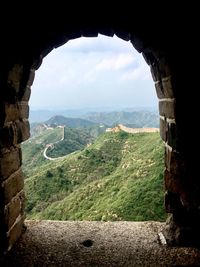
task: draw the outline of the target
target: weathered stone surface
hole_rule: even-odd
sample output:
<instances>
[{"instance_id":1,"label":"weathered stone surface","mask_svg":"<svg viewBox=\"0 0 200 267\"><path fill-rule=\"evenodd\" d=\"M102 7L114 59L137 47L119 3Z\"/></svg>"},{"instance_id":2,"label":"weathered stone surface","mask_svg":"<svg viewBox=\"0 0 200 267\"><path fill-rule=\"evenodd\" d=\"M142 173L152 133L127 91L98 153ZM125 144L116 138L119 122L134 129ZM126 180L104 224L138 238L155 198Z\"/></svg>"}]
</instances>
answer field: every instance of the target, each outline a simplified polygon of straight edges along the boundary
<instances>
[{"instance_id":1,"label":"weathered stone surface","mask_svg":"<svg viewBox=\"0 0 200 267\"><path fill-rule=\"evenodd\" d=\"M30 126L28 121L26 120L20 121L20 120L12 123L7 126L0 128L0 139L1 137L0 144L1 146L5 146L10 147L14 145L16 145L26 140L30 137Z\"/></svg>"},{"instance_id":2,"label":"weathered stone surface","mask_svg":"<svg viewBox=\"0 0 200 267\"><path fill-rule=\"evenodd\" d=\"M23 204L25 200L25 196L23 191L21 191L18 195L13 198L10 203L5 206L4 212L5 224L7 228L7 232L15 222L17 218L19 215L23 215Z\"/></svg>"},{"instance_id":3,"label":"weathered stone surface","mask_svg":"<svg viewBox=\"0 0 200 267\"><path fill-rule=\"evenodd\" d=\"M166 62L166 58L162 57L163 58L160 58L158 63L159 67L159 71L163 80L164 77L167 77L171 75L171 68L167 61Z\"/></svg>"},{"instance_id":4,"label":"weathered stone surface","mask_svg":"<svg viewBox=\"0 0 200 267\"><path fill-rule=\"evenodd\" d=\"M14 196L23 189L24 184L24 180L23 173L21 169L21 167L19 170L14 173L2 183L3 192L4 196L4 202L5 204L9 203Z\"/></svg>"},{"instance_id":5,"label":"weathered stone surface","mask_svg":"<svg viewBox=\"0 0 200 267\"><path fill-rule=\"evenodd\" d=\"M18 120L26 118L28 118L29 114L29 107L27 102L19 102L15 104L4 103L4 109L3 113L5 114L4 119L2 118L1 122L0 120L0 125L4 125L4 123L12 122Z\"/></svg>"},{"instance_id":6,"label":"weathered stone surface","mask_svg":"<svg viewBox=\"0 0 200 267\"><path fill-rule=\"evenodd\" d=\"M169 191L166 191L165 196L165 208L166 212L171 213L176 213L176 212L178 213L182 211L183 209L183 207L181 203L179 194Z\"/></svg>"},{"instance_id":7,"label":"weathered stone surface","mask_svg":"<svg viewBox=\"0 0 200 267\"><path fill-rule=\"evenodd\" d=\"M180 154L174 151L171 151L167 148L165 148L165 166L168 171L173 174L184 177L186 172L186 168L184 159L183 158L182 159Z\"/></svg>"},{"instance_id":8,"label":"weathered stone surface","mask_svg":"<svg viewBox=\"0 0 200 267\"><path fill-rule=\"evenodd\" d=\"M167 141L168 145L172 147L173 150L179 150L178 145L178 138L177 127L175 123L168 123L167 137Z\"/></svg>"},{"instance_id":9,"label":"weathered stone surface","mask_svg":"<svg viewBox=\"0 0 200 267\"><path fill-rule=\"evenodd\" d=\"M159 104L159 113L161 116L165 116L166 118L173 119L175 118L174 112L175 110L175 105L174 100L170 100L162 101L160 99Z\"/></svg>"},{"instance_id":10,"label":"weathered stone surface","mask_svg":"<svg viewBox=\"0 0 200 267\"><path fill-rule=\"evenodd\" d=\"M160 135L162 139L162 140L166 142L167 140L167 134L168 128L168 124L165 118L160 118Z\"/></svg>"},{"instance_id":11,"label":"weathered stone surface","mask_svg":"<svg viewBox=\"0 0 200 267\"><path fill-rule=\"evenodd\" d=\"M168 170L165 170L164 175L165 186L166 190L167 190L173 193L179 193L179 194L184 191L183 188L183 182L181 181L181 177L178 175L170 173Z\"/></svg>"},{"instance_id":12,"label":"weathered stone surface","mask_svg":"<svg viewBox=\"0 0 200 267\"><path fill-rule=\"evenodd\" d=\"M145 49L142 53L143 56L145 60L148 65L152 65L157 64L157 60L155 56L150 49Z\"/></svg>"},{"instance_id":13,"label":"weathered stone surface","mask_svg":"<svg viewBox=\"0 0 200 267\"><path fill-rule=\"evenodd\" d=\"M161 81L157 81L156 80L155 85L157 96L159 99L165 98L164 91L164 89Z\"/></svg>"},{"instance_id":14,"label":"weathered stone surface","mask_svg":"<svg viewBox=\"0 0 200 267\"><path fill-rule=\"evenodd\" d=\"M12 127L4 127L0 128L0 148L3 147L11 147L12 145L13 136L13 132L11 128Z\"/></svg>"},{"instance_id":15,"label":"weathered stone surface","mask_svg":"<svg viewBox=\"0 0 200 267\"><path fill-rule=\"evenodd\" d=\"M33 83L35 76L35 70L33 69L30 70L29 78L27 84L28 87L31 87Z\"/></svg>"},{"instance_id":16,"label":"weathered stone surface","mask_svg":"<svg viewBox=\"0 0 200 267\"><path fill-rule=\"evenodd\" d=\"M171 76L166 77L162 78L162 83L163 91L165 98L174 98L174 95L172 85Z\"/></svg>"},{"instance_id":17,"label":"weathered stone surface","mask_svg":"<svg viewBox=\"0 0 200 267\"><path fill-rule=\"evenodd\" d=\"M25 91L24 89L24 94L21 98L21 101L28 101L30 98L31 93L31 89L30 86L26 86Z\"/></svg>"},{"instance_id":18,"label":"weathered stone surface","mask_svg":"<svg viewBox=\"0 0 200 267\"><path fill-rule=\"evenodd\" d=\"M156 64L152 64L150 67L151 67L151 71L154 82L163 80L165 82L162 85L162 86L164 90L164 95L169 93L171 96L171 82L169 78L167 81L167 77L171 77L171 69L168 63L167 63L165 58L164 57L160 59L159 59Z\"/></svg>"},{"instance_id":19,"label":"weathered stone surface","mask_svg":"<svg viewBox=\"0 0 200 267\"><path fill-rule=\"evenodd\" d=\"M171 214L169 217L163 230L163 233L169 246L193 247L195 247L199 248L200 244L200 229L199 231L200 215L198 210L196 213L186 212L180 212L176 214ZM199 265L198 263L197 266Z\"/></svg>"},{"instance_id":20,"label":"weathered stone surface","mask_svg":"<svg viewBox=\"0 0 200 267\"><path fill-rule=\"evenodd\" d=\"M161 81L161 76L158 66L158 64L154 64L150 66L150 68L153 80L155 81L153 82Z\"/></svg>"},{"instance_id":21,"label":"weathered stone surface","mask_svg":"<svg viewBox=\"0 0 200 267\"><path fill-rule=\"evenodd\" d=\"M0 154L0 178L3 180L7 179L10 175L17 171L20 167L22 162L21 161L21 149L17 147L12 147L14 148L10 148L10 149L8 152Z\"/></svg>"},{"instance_id":22,"label":"weathered stone surface","mask_svg":"<svg viewBox=\"0 0 200 267\"><path fill-rule=\"evenodd\" d=\"M24 230L23 224L24 225L25 216L24 215L20 217L18 217L17 221L16 221L14 226L11 228L7 234L8 242L8 250L10 250L13 245L21 235Z\"/></svg>"},{"instance_id":23,"label":"weathered stone surface","mask_svg":"<svg viewBox=\"0 0 200 267\"><path fill-rule=\"evenodd\" d=\"M18 144L26 140L30 137L30 126L28 121L17 121L16 123L15 121L16 129L15 127L16 131L16 143Z\"/></svg>"},{"instance_id":24,"label":"weathered stone surface","mask_svg":"<svg viewBox=\"0 0 200 267\"><path fill-rule=\"evenodd\" d=\"M159 81L155 82L155 86L157 95L159 99L166 98L168 99L169 97L170 99L174 98L174 95L171 82L171 76L163 78L162 77L162 81Z\"/></svg>"},{"instance_id":25,"label":"weathered stone surface","mask_svg":"<svg viewBox=\"0 0 200 267\"><path fill-rule=\"evenodd\" d=\"M18 64L15 64L10 71L8 75L8 85L9 87L14 89L17 92L19 92L20 83L23 72L23 66Z\"/></svg>"}]
</instances>

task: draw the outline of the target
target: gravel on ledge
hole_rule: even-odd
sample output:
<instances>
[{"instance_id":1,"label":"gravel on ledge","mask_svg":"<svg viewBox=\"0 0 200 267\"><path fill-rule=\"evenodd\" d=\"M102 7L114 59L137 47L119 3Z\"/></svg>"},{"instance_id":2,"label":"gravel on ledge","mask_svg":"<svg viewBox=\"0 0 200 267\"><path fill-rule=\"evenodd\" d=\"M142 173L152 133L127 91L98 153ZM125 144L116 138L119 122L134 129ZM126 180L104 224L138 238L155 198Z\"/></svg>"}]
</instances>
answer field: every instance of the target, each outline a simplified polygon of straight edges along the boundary
<instances>
[{"instance_id":1,"label":"gravel on ledge","mask_svg":"<svg viewBox=\"0 0 200 267\"><path fill-rule=\"evenodd\" d=\"M47 267L71 266L76 267L80 266L87 267L102 267L106 266L110 267L114 266L118 267L123 266L151 266L155 267L160 266L200 266L200 249L194 248L168 247L162 237L162 230L165 225L164 223L148 221L149 222L110 222L68 221L29 220L25 221L27 229L21 238L13 247L9 253L0 260L0 266L11 267L9 266L24 267Z\"/></svg>"}]
</instances>

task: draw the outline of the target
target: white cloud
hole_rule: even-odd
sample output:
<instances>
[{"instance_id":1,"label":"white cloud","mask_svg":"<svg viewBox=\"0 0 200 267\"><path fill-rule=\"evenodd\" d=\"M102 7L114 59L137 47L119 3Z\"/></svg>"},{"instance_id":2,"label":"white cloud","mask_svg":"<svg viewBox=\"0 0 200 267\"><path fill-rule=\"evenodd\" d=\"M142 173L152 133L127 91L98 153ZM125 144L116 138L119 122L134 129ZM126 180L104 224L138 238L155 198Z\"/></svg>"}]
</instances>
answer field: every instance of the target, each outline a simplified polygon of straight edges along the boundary
<instances>
[{"instance_id":1,"label":"white cloud","mask_svg":"<svg viewBox=\"0 0 200 267\"><path fill-rule=\"evenodd\" d=\"M75 106L84 107L90 104L103 106L106 103L117 106L118 105L126 106L130 102L134 104L133 99L139 106L143 98L142 92L147 88L148 81L151 89L153 83L150 74L149 68L140 54L133 48L131 44L116 37L111 38L103 36L98 38L80 38L69 42L63 46L52 51L44 60L42 65L36 72L36 77L32 89L32 94L30 104L33 107L58 106L67 108L71 108ZM152 96L156 92L152 88Z\"/></svg>"},{"instance_id":2,"label":"white cloud","mask_svg":"<svg viewBox=\"0 0 200 267\"><path fill-rule=\"evenodd\" d=\"M131 55L127 53L123 53L125 54L120 54L110 55L106 58L101 60L100 63L97 64L96 69L97 70L118 70L126 68L128 66L134 62L135 60L134 56Z\"/></svg>"},{"instance_id":3,"label":"white cloud","mask_svg":"<svg viewBox=\"0 0 200 267\"><path fill-rule=\"evenodd\" d=\"M121 75L120 80L123 81L129 81L140 80L144 80L151 79L150 74L150 70L149 70L147 65L141 64L143 65L140 65L136 68L132 69L134 70L130 70L130 69Z\"/></svg>"}]
</instances>

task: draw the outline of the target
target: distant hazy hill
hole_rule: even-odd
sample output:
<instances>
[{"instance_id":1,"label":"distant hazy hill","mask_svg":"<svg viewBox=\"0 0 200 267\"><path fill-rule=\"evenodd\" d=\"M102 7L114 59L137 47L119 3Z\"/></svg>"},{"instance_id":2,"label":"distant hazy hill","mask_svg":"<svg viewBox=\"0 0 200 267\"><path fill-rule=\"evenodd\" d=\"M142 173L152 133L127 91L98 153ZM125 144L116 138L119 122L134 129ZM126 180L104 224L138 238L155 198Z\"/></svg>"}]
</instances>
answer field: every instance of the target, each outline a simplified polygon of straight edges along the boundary
<instances>
[{"instance_id":1,"label":"distant hazy hill","mask_svg":"<svg viewBox=\"0 0 200 267\"><path fill-rule=\"evenodd\" d=\"M86 118L85 119L98 123L103 123L110 126L117 124L123 124L127 126L135 128L146 127L159 127L159 116L157 113L149 111L140 111L126 112L123 111L119 112L93 112L88 114L84 116Z\"/></svg>"},{"instance_id":2,"label":"distant hazy hill","mask_svg":"<svg viewBox=\"0 0 200 267\"><path fill-rule=\"evenodd\" d=\"M166 216L163 205L164 192L163 183L163 145L158 133L145 133L131 134L121 131L116 133L110 132L104 133L97 139L95 143L87 147L83 150L70 154L65 158L38 166L35 170L25 181L27 200L26 210L28 218L50 219L61 220L165 220ZM26 170L27 175L31 168ZM33 161L33 156L28 160Z\"/></svg>"},{"instance_id":3,"label":"distant hazy hill","mask_svg":"<svg viewBox=\"0 0 200 267\"><path fill-rule=\"evenodd\" d=\"M45 124L50 125L65 125L72 128L85 127L93 126L97 124L97 123L89 121L89 120L78 118L69 118L59 115L57 115L50 118L50 119L45 122Z\"/></svg>"},{"instance_id":4,"label":"distant hazy hill","mask_svg":"<svg viewBox=\"0 0 200 267\"><path fill-rule=\"evenodd\" d=\"M30 114L29 118L31 123L36 122L43 122L49 119L49 118L59 114L66 117L75 118L84 118L84 117L87 113L100 112L106 112L106 113L114 111L118 112L119 110L121 111L122 110L126 112L140 111L144 111L158 113L157 108L158 107L143 107L123 108L118 108L110 107L104 108L106 107L99 108L95 107L97 108L84 108L80 109L62 110L36 110L30 109Z\"/></svg>"}]
</instances>

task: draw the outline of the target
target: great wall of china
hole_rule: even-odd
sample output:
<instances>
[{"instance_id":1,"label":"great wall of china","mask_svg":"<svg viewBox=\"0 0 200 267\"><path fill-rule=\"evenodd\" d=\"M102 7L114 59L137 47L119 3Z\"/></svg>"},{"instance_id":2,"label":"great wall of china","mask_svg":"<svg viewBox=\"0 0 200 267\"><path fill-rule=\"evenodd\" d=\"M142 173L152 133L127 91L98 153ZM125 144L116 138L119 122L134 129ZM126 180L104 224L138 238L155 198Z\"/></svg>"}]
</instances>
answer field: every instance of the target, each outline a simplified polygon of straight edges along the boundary
<instances>
[{"instance_id":1,"label":"great wall of china","mask_svg":"<svg viewBox=\"0 0 200 267\"><path fill-rule=\"evenodd\" d=\"M116 127L112 128L108 128L107 127L106 132L116 132L123 131L129 133L134 133L149 132L147 133L154 132L159 132L159 128L130 128L125 126L121 124L118 124Z\"/></svg>"}]
</instances>

